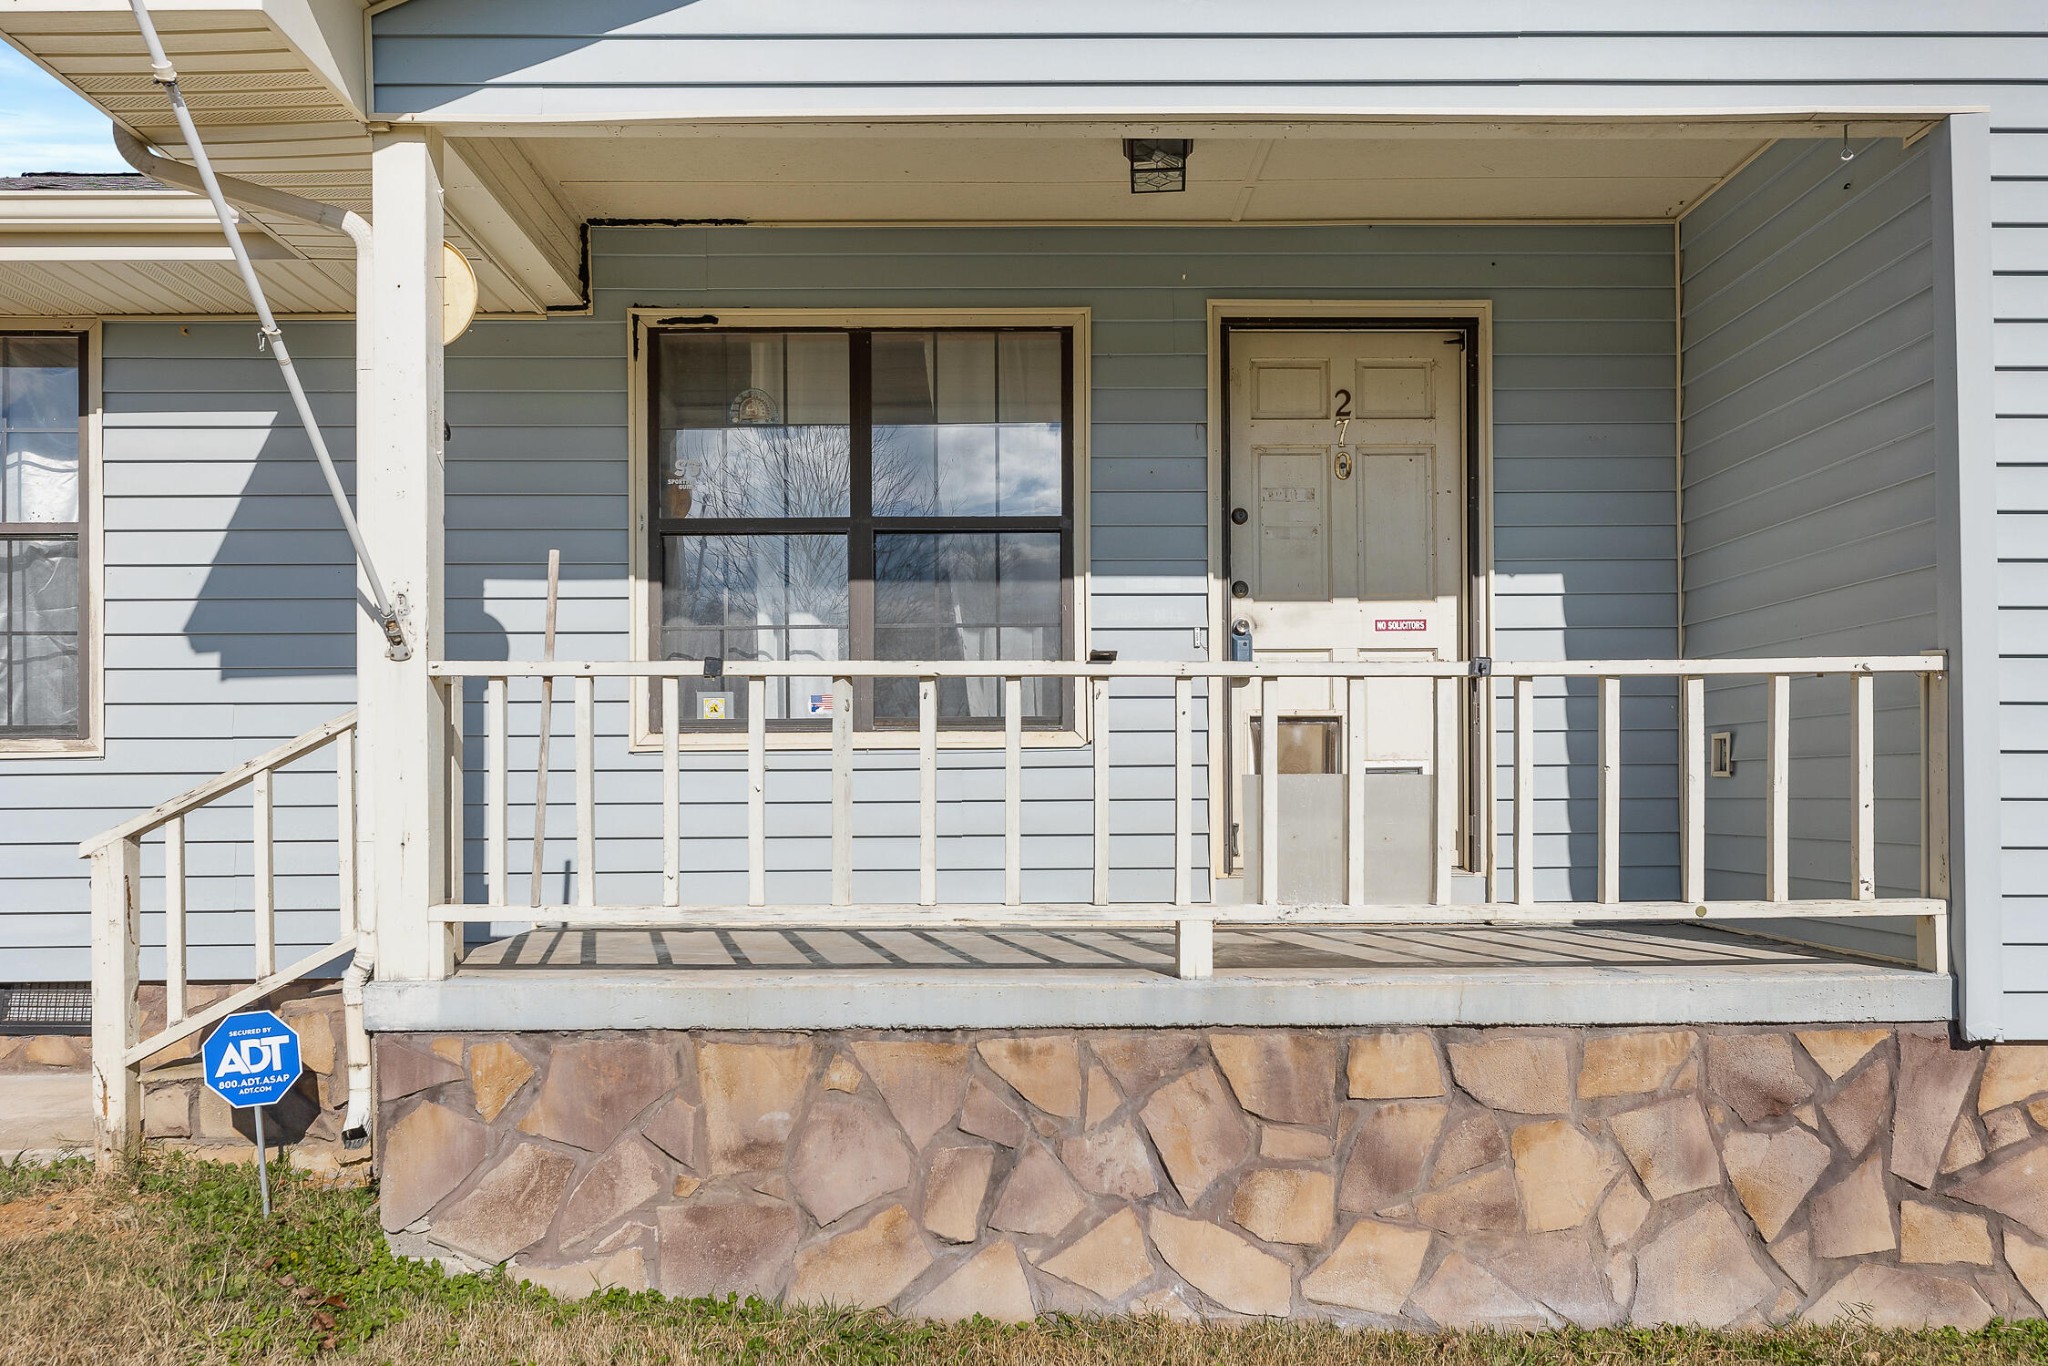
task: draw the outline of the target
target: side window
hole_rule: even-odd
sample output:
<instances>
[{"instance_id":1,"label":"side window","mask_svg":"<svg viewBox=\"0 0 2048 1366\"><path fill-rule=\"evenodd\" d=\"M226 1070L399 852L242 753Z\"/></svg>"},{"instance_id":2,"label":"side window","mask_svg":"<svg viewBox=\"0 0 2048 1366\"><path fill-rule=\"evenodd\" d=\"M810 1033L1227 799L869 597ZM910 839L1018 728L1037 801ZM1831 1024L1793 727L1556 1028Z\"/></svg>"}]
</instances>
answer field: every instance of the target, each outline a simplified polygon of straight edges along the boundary
<instances>
[{"instance_id":1,"label":"side window","mask_svg":"<svg viewBox=\"0 0 2048 1366\"><path fill-rule=\"evenodd\" d=\"M0 334L0 740L86 738L89 718L84 601L84 490L81 438L85 408L85 340L80 334Z\"/></svg>"}]
</instances>

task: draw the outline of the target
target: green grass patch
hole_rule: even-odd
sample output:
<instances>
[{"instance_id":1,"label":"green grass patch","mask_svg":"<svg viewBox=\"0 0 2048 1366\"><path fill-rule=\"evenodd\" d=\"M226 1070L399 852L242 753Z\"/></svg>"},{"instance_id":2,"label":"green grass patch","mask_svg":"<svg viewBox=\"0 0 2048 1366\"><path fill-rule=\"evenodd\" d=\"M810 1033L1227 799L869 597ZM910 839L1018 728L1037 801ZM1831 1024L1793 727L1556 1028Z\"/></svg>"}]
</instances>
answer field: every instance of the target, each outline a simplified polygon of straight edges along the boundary
<instances>
[{"instance_id":1,"label":"green grass patch","mask_svg":"<svg viewBox=\"0 0 2048 1366\"><path fill-rule=\"evenodd\" d=\"M1442 1366L1620 1366L1624 1363L1783 1363L1787 1366L1982 1365L2048 1361L2048 1322L1995 1323L1980 1332L1880 1333L1859 1325L1758 1334L1719 1334L1673 1329L1430 1336L1346 1330L1322 1324L1195 1325L1162 1320L1047 1316L1030 1325L917 1323L880 1314L781 1308L752 1300L672 1300L656 1294L612 1291L571 1303L494 1273L458 1275L392 1256L378 1225L373 1191L330 1188L286 1169L273 1172L274 1219L261 1219L253 1168L159 1155L116 1180L94 1181L87 1163L0 1166L0 1363L218 1362L559 1363L994 1363L998 1366L1185 1366L1244 1363L1302 1366L1420 1363Z\"/></svg>"}]
</instances>

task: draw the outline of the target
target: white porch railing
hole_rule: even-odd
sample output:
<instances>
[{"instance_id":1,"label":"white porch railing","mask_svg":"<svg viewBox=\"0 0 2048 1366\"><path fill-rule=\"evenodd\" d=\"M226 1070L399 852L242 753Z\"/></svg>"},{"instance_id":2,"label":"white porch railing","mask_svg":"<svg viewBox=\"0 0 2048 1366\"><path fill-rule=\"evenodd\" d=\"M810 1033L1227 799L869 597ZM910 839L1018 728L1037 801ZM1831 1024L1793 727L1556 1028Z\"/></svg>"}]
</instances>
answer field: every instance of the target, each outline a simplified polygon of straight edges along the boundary
<instances>
[{"instance_id":1,"label":"white porch railing","mask_svg":"<svg viewBox=\"0 0 2048 1366\"><path fill-rule=\"evenodd\" d=\"M99 1161L105 1166L139 1130L141 1065L145 1060L356 949L358 926L358 885L356 871L356 713L352 710L82 843L79 852L92 860L92 1067ZM253 982L189 1014L188 978L187 821L194 813L245 787L249 790ZM335 941L282 967L277 964L277 895L274 783L284 768L330 746L334 752L335 908L339 926ZM143 1039L137 998L143 906L142 856L145 837L161 834L165 963L165 1027Z\"/></svg>"},{"instance_id":2,"label":"white porch railing","mask_svg":"<svg viewBox=\"0 0 2048 1366\"><path fill-rule=\"evenodd\" d=\"M1264 691L1290 679L1343 684L1342 732L1347 753L1364 753L1366 683L1393 678L1433 680L1433 773L1456 772L1464 700L1477 671L1469 663L1190 663L722 662L718 676L746 688L745 735L686 734L679 722L680 681L706 676L705 662L439 662L430 671L452 691L482 680L485 900L437 905L428 912L438 923L537 922L575 927L922 927L984 924L1172 926L1183 978L1211 974L1214 923L1414 924L1916 917L1922 967L1945 972L1947 893L1945 675L1939 655L1895 657L1490 662L1492 677L1512 680L1514 896L1462 905L1454 899L1459 783L1434 783L1435 837L1429 899L1408 905L1370 902L1363 764L1350 764L1345 899L1337 904L1282 903L1280 840L1265 839L1258 882L1237 905L1198 900L1194 704L1197 684L1213 699L1230 685L1252 689L1262 773L1278 772L1280 708L1263 706ZM1024 679L1071 679L1093 765L1093 895L1079 903L1024 902ZM513 679L566 679L573 687L575 889L572 900L510 897L508 706ZM659 904L618 904L598 896L596 681L630 677L659 692L663 869ZM1599 680L1598 862L1595 900L1538 901L1534 880L1536 683L1542 680ZM822 903L768 904L767 778L779 753L765 722L770 679L830 678L830 898ZM1003 754L1002 900L966 903L939 900L939 682L958 678L1001 686L1003 729L978 745ZM1173 700L1173 896L1169 902L1112 901L1111 772L1120 741L1108 704L1113 684L1170 682ZM1707 899L1705 683L1728 678L1763 681L1768 699L1762 897L1748 900ZM1627 679L1673 680L1679 693L1680 899L1622 899L1621 683ZM1848 873L1840 897L1790 898L1792 679L1819 676L1846 679L1850 704ZM1922 695L1922 895L1880 897L1876 883L1875 680L1880 674L1917 677ZM683 903L681 759L685 746L745 753L747 902L701 906ZM908 904L861 904L853 896L859 749L915 744L918 761L918 901ZM916 680L917 731L855 733L852 697L856 679ZM1279 825L1278 784L1262 784L1262 830Z\"/></svg>"}]
</instances>

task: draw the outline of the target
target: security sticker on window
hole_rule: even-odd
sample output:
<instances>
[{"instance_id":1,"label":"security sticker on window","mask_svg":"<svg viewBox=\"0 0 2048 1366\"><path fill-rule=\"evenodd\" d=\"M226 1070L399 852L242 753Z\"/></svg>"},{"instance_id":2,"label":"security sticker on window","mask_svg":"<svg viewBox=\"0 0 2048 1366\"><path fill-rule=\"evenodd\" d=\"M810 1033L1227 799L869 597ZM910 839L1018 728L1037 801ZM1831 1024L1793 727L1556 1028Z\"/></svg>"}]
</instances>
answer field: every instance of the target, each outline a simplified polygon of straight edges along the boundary
<instances>
[{"instance_id":1,"label":"security sticker on window","mask_svg":"<svg viewBox=\"0 0 2048 1366\"><path fill-rule=\"evenodd\" d=\"M702 721L723 721L731 719L733 715L734 694L729 691L716 692L705 692L697 694L697 720Z\"/></svg>"}]
</instances>

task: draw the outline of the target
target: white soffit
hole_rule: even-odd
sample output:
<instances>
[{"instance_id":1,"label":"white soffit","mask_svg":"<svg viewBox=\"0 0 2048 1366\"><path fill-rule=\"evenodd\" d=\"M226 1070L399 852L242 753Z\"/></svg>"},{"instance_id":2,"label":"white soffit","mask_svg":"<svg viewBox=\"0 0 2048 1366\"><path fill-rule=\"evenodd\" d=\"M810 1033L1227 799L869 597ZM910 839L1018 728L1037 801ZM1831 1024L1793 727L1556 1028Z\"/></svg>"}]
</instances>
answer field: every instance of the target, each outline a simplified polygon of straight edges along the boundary
<instances>
[{"instance_id":1,"label":"white soffit","mask_svg":"<svg viewBox=\"0 0 2048 1366\"><path fill-rule=\"evenodd\" d=\"M524 137L516 144L577 215L586 218L722 218L764 222L1247 222L1517 220L1521 221L1660 220L1679 216L1768 143L1770 136L1752 128L1718 136L1703 127L1692 137L1630 135L1617 129L1516 137L1493 130L1405 137L1358 126L1345 135L1263 136L1255 128L1196 139L1184 193L1132 195L1120 138L1042 127L1005 134L986 127L967 137L940 131L805 136L791 131L730 131L721 136Z\"/></svg>"}]
</instances>

